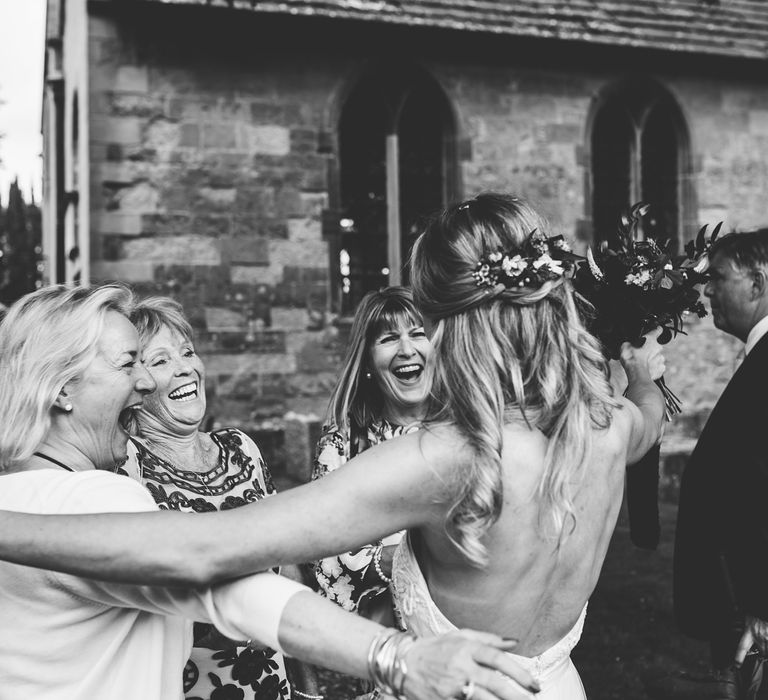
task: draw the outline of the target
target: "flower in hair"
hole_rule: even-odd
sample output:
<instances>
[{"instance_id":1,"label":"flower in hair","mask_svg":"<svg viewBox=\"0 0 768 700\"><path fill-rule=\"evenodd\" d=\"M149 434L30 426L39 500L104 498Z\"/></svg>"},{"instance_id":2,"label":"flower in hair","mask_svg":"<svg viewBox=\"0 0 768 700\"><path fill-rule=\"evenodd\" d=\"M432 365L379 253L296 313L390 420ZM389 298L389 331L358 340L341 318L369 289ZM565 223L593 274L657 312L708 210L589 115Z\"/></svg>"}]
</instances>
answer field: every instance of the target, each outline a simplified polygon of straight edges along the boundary
<instances>
[{"instance_id":1,"label":"flower in hair","mask_svg":"<svg viewBox=\"0 0 768 700\"><path fill-rule=\"evenodd\" d=\"M556 280L572 272L578 256L573 255L568 244L562 236L546 237L535 229L520 248L513 251L506 251L501 248L483 257L479 260L473 273L476 285L492 288L501 285L508 289L524 287L539 288L546 282Z\"/></svg>"}]
</instances>

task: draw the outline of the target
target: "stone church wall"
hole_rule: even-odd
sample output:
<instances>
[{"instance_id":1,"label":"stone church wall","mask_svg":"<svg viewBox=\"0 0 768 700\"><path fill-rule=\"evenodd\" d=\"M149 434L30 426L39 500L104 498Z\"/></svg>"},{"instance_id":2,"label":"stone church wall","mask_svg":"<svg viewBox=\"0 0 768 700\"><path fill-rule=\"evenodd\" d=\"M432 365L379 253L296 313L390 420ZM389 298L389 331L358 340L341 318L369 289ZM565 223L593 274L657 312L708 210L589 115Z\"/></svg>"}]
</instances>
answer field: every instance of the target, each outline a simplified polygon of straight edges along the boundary
<instances>
[{"instance_id":1,"label":"stone church wall","mask_svg":"<svg viewBox=\"0 0 768 700\"><path fill-rule=\"evenodd\" d=\"M198 344L207 366L210 413L215 423L240 425L259 437L273 463L290 463L297 478L305 478L308 453L344 350L345 329L330 322L338 301L330 298L332 261L323 231L323 211L336 205L336 124L343 99L369 50L362 39L345 45L342 32L325 39L306 28L299 38L271 33L269 17L223 9L166 7L113 14L92 13L89 22L89 117L92 279L123 279L142 293L172 294L182 302L198 333ZM418 61L441 83L457 116L461 187L466 195L489 189L511 190L533 199L571 239L584 238L586 136L594 97L604 85L627 74L631 60L605 64L586 58L563 67L529 54L483 62L467 51L424 50ZM696 197L694 219L703 224L725 219L727 227L747 228L766 224L765 198L768 161L768 87L764 80L688 77L685 69L653 72L677 98L690 127ZM669 382L692 413L670 431L688 435L718 395L734 366L739 344L713 332L707 319L690 324L690 335L670 347Z\"/></svg>"}]
</instances>

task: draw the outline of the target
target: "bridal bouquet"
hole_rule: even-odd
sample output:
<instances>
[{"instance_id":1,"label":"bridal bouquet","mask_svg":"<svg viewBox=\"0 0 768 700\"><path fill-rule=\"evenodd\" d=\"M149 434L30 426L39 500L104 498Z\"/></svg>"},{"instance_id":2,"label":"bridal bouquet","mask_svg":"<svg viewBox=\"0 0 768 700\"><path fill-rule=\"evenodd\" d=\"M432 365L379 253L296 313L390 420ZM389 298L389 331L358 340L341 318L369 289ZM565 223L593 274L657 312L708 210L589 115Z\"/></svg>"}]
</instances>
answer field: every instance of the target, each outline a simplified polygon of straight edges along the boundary
<instances>
[{"instance_id":1,"label":"bridal bouquet","mask_svg":"<svg viewBox=\"0 0 768 700\"><path fill-rule=\"evenodd\" d=\"M683 315L692 312L703 318L707 313L696 285L706 282L706 254L720 229L719 224L709 241L705 241L706 226L699 233L696 240L686 246L684 255L674 256L669 253L669 242L638 238L638 228L649 206L638 202L622 217L616 235L587 249L587 263L580 266L574 278L574 288L595 309L589 328L601 341L608 356L614 359L618 358L622 342L628 341L639 347L644 342L643 335L660 326L659 343L665 343L683 330ZM680 411L680 401L660 378L657 383L664 394L668 417Z\"/></svg>"}]
</instances>

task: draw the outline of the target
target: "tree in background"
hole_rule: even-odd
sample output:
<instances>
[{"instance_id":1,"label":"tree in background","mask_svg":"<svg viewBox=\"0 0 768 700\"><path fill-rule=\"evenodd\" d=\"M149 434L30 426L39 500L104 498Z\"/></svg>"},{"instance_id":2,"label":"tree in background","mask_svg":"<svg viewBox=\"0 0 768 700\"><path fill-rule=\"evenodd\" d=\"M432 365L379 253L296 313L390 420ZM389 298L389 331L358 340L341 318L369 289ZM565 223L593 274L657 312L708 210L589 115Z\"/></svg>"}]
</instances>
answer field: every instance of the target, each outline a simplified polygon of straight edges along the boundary
<instances>
[{"instance_id":1,"label":"tree in background","mask_svg":"<svg viewBox=\"0 0 768 700\"><path fill-rule=\"evenodd\" d=\"M41 211L34 201L29 204L25 203L24 198L16 180L10 186L7 205L4 209L0 201L0 304L7 306L23 295L41 286L41 272L42 268L41 253Z\"/></svg>"}]
</instances>

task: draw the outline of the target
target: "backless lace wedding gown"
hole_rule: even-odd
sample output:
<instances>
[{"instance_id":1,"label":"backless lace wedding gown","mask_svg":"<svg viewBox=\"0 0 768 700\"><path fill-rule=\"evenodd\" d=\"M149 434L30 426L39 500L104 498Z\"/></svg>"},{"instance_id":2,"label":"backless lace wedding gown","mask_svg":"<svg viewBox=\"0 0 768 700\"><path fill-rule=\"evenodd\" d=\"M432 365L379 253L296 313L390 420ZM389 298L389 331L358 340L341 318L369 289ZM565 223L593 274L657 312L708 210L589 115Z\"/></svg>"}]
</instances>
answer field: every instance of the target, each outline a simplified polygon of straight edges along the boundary
<instances>
[{"instance_id":1,"label":"backless lace wedding gown","mask_svg":"<svg viewBox=\"0 0 768 700\"><path fill-rule=\"evenodd\" d=\"M418 636L431 636L457 630L456 626L447 619L431 599L427 584L411 547L410 536L405 536L395 552L393 563L393 591L397 613L404 627ZM537 700L586 700L585 692L577 671L570 658L570 653L580 639L586 614L586 605L573 628L557 643L536 657L526 657L510 654L514 661L527 670L540 684L541 692L536 695Z\"/></svg>"}]
</instances>

